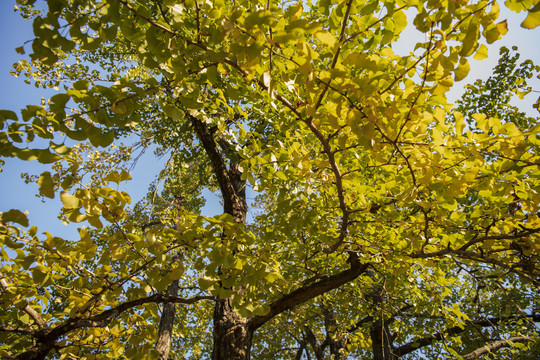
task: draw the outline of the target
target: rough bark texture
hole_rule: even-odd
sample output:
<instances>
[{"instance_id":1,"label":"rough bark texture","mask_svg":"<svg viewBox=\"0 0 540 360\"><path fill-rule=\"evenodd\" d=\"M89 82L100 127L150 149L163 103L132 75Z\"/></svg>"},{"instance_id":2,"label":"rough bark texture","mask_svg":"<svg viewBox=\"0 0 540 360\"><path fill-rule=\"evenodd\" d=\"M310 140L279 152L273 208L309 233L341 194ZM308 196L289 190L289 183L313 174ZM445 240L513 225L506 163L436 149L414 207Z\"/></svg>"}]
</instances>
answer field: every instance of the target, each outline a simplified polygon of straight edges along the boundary
<instances>
[{"instance_id":1,"label":"rough bark texture","mask_svg":"<svg viewBox=\"0 0 540 360\"><path fill-rule=\"evenodd\" d=\"M253 330L248 327L246 318L242 318L235 313L230 304L229 300L221 302L217 302L214 311L214 329L213 333L214 339L214 344L212 356L212 360L245 360L250 359L250 355L252 342Z\"/></svg>"},{"instance_id":2,"label":"rough bark texture","mask_svg":"<svg viewBox=\"0 0 540 360\"><path fill-rule=\"evenodd\" d=\"M380 320L375 321L373 325L370 330L370 334L372 342L373 356L373 360L394 360L398 359L393 348L392 341L392 336L390 333L387 322L379 319Z\"/></svg>"},{"instance_id":3,"label":"rough bark texture","mask_svg":"<svg viewBox=\"0 0 540 360\"><path fill-rule=\"evenodd\" d=\"M224 301L216 303L214 311L214 344L212 356L212 360L246 360L250 359L252 340L254 329L248 326L248 319L240 317L233 309L229 298ZM247 212L247 207L245 193L245 182L241 180L241 172L239 171L237 163L231 163L228 173L230 182L234 190L234 194L229 201L223 201L227 205L226 212L232 215L235 222L245 224Z\"/></svg>"},{"instance_id":4,"label":"rough bark texture","mask_svg":"<svg viewBox=\"0 0 540 360\"><path fill-rule=\"evenodd\" d=\"M172 332L174 323L176 309L176 305L172 302L164 303L163 311L160 322L159 326L158 335L158 339L156 343L156 349L159 354L159 360L167 360L169 356L171 345ZM167 287L167 295L176 296L178 293L179 280L175 280Z\"/></svg>"}]
</instances>

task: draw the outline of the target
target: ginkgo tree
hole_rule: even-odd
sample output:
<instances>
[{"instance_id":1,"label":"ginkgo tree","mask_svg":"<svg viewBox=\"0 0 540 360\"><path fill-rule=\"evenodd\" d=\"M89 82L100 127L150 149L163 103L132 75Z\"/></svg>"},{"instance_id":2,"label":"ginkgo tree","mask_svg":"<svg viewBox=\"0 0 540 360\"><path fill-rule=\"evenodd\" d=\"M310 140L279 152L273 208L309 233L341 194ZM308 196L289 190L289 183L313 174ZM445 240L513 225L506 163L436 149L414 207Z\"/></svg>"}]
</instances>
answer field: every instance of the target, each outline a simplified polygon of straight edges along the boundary
<instances>
[{"instance_id":1,"label":"ginkgo tree","mask_svg":"<svg viewBox=\"0 0 540 360\"><path fill-rule=\"evenodd\" d=\"M62 202L61 221L77 224L79 237L65 240L32 225L21 210L4 208L1 216L0 323L0 355L7 359L130 359L145 358L239 359L452 358L475 359L491 353L509 360L538 353L540 220L540 124L532 117L525 126L495 108L473 106L468 98L455 110L445 94L469 73L469 58L485 59L488 47L509 31L496 1L399 1L326 0L314 2L159 0L17 0L17 8L32 22L35 38L17 51L31 56L15 65L15 73L42 87L59 88L58 93L39 105L29 105L19 113L0 110L0 156L51 164L51 169L26 179L37 183L40 197ZM135 204L119 185L131 178L129 170L136 148L117 145L124 138L169 159L143 200ZM513 11L525 11L523 27L533 29L540 24L540 4L534 0L507 0L504 5ZM398 55L393 47L408 26L426 35L404 55ZM202 213L204 189L220 193L223 214L209 217ZM513 75L520 93L533 68L526 74Z\"/></svg>"}]
</instances>

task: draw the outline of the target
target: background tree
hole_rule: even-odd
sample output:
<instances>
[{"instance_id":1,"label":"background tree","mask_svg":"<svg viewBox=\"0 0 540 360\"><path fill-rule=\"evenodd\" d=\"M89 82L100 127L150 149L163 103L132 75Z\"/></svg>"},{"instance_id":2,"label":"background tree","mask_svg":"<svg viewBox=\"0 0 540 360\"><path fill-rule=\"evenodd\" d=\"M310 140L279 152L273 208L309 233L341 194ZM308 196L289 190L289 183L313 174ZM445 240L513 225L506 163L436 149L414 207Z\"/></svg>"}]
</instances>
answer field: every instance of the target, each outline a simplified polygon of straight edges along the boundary
<instances>
[{"instance_id":1,"label":"background tree","mask_svg":"<svg viewBox=\"0 0 540 360\"><path fill-rule=\"evenodd\" d=\"M477 104L470 94L481 90L479 83L464 98L460 112L453 110L444 94L469 72L468 56L485 57L487 47L507 32L506 21L498 21L499 7L495 1L412 1L232 2L97 0L47 0L47 10L33 8L34 0L18 0L24 15L33 19L32 62L20 62L18 70L41 86L64 88L44 104L27 106L20 114L1 110L0 155L52 164L52 168L36 178L42 197L62 199L62 221L81 223L80 239L62 239L30 226L24 213L14 209L2 213L2 240L0 356L16 359L73 358L209 358L213 359L367 357L382 359L439 357L473 359L492 351L504 358L532 353L537 346L539 266L539 124L532 117L516 121L502 108ZM151 146L170 158L145 199L130 209L131 196L114 186L130 179L128 162L136 148L110 146L115 140L127 136L143 148ZM427 36L406 55L397 55L391 47L409 23ZM203 188L220 192L224 213L212 217L200 215ZM510 10L528 10L523 27L538 26L539 4L507 1ZM517 80L534 72L528 63L510 74ZM515 60L504 56L501 71ZM257 194L257 202L248 201L248 190ZM502 105L508 99L498 95L491 98Z\"/></svg>"}]
</instances>

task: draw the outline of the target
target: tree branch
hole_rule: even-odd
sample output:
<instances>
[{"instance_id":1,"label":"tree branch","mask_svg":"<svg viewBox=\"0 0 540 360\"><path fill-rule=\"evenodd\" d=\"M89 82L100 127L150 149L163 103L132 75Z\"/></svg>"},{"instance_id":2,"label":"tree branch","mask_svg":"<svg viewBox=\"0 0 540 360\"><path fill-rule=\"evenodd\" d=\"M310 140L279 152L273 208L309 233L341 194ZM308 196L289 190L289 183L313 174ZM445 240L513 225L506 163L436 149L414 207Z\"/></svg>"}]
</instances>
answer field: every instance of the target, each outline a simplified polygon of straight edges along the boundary
<instances>
[{"instance_id":1,"label":"tree branch","mask_svg":"<svg viewBox=\"0 0 540 360\"><path fill-rule=\"evenodd\" d=\"M539 275L538 274L530 273L516 269L516 264L508 264L500 260L471 251L462 251L458 249L446 248L444 249L426 253L422 251L413 251L407 255L413 258L435 258L442 257L448 254L456 255L458 258L471 260L482 263L495 265L525 278L532 282L536 286L540 286L540 279L534 277Z\"/></svg>"},{"instance_id":2,"label":"tree branch","mask_svg":"<svg viewBox=\"0 0 540 360\"><path fill-rule=\"evenodd\" d=\"M491 327L503 321L512 320L516 321L520 319L527 318L534 322L540 322L540 313L538 314L533 314L525 316L505 317L489 318L472 321L467 322L464 328L457 326L449 328L442 332L437 333L431 336L425 337L420 339L416 339L409 343L400 347L395 350L396 355L402 356L417 350L418 349L432 344L433 342L441 340L446 336L452 336L468 330L475 326L486 327Z\"/></svg>"},{"instance_id":3,"label":"tree branch","mask_svg":"<svg viewBox=\"0 0 540 360\"><path fill-rule=\"evenodd\" d=\"M271 304L269 314L254 316L248 320L249 328L255 330L279 314L296 306L327 292L337 288L355 279L367 270L369 263L364 264L354 261L349 269L334 275L326 277L310 285L298 289L278 299Z\"/></svg>"},{"instance_id":4,"label":"tree branch","mask_svg":"<svg viewBox=\"0 0 540 360\"><path fill-rule=\"evenodd\" d=\"M463 356L463 360L471 360L475 359L504 347L512 347L514 342L518 342L522 343L530 341L531 339L527 337L522 336L518 337L512 337L508 339L495 342L484 346L484 347L477 349L470 353Z\"/></svg>"},{"instance_id":5,"label":"tree branch","mask_svg":"<svg viewBox=\"0 0 540 360\"><path fill-rule=\"evenodd\" d=\"M191 304L203 300L215 300L214 296L196 296L192 298L180 298L165 294L156 294L151 296L146 297L126 302L88 318L70 318L62 324L50 330L46 329L36 332L32 335L39 341L37 345L15 357L16 360L41 360L45 359L50 350L55 346L57 340L71 331L81 328L98 327L105 327L120 314L134 307L148 303L174 303Z\"/></svg>"},{"instance_id":6,"label":"tree branch","mask_svg":"<svg viewBox=\"0 0 540 360\"><path fill-rule=\"evenodd\" d=\"M30 329L24 328L20 328L5 326L0 326L0 332L4 332L17 333L24 334L33 335L37 332L35 331Z\"/></svg>"},{"instance_id":7,"label":"tree branch","mask_svg":"<svg viewBox=\"0 0 540 360\"><path fill-rule=\"evenodd\" d=\"M238 195L235 187L225 163L217 148L217 145L212 133L206 124L192 116L193 115L187 115L191 121L195 131L205 150L212 164L222 195L224 203L224 211L227 213L232 215L236 220L237 210L241 209L245 211L247 210L247 206Z\"/></svg>"},{"instance_id":8,"label":"tree branch","mask_svg":"<svg viewBox=\"0 0 540 360\"><path fill-rule=\"evenodd\" d=\"M43 330L48 328L47 324L40 315L40 314L27 304L22 310L28 314L34 321L40 330ZM0 278L0 286L3 290L3 291L7 292L9 287L7 282L4 278Z\"/></svg>"}]
</instances>

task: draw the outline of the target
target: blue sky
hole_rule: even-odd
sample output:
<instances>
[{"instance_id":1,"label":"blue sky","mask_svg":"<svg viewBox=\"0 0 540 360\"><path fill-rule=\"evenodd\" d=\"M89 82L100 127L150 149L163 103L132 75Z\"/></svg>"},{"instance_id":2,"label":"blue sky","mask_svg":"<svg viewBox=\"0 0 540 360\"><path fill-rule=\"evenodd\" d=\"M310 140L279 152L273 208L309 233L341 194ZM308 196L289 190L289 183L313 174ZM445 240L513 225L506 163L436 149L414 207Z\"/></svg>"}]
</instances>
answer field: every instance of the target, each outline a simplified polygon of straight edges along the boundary
<instances>
[{"instance_id":1,"label":"blue sky","mask_svg":"<svg viewBox=\"0 0 540 360\"><path fill-rule=\"evenodd\" d=\"M58 198L42 203L35 195L38 190L36 184L24 184L20 176L21 171L36 174L46 171L48 167L35 162L24 162L13 159L5 159L6 163L0 175L0 212L14 208L24 211L28 210L31 224L39 227L41 231L48 231L57 236L68 238L78 237L76 229L79 225L64 226L57 218L61 203ZM19 14L13 11L14 0L1 0L0 5L0 30L2 35L0 39L0 109L9 109L17 112L29 104L39 104L41 97L51 96L55 91L47 91L25 84L23 79L14 77L9 74L12 64L22 58L14 49L33 38L31 22L22 20ZM501 19L507 18L510 30L506 37L490 46L489 53L490 57L482 62L472 61L470 77L455 86L450 95L450 99L454 100L460 97L464 85L478 78L486 79L497 62L499 47L518 45L522 60L531 59L540 65L539 30L524 30L519 26L526 14L516 14L506 11L501 14ZM146 155L139 161L132 174L134 180L124 188L132 195L132 200L137 201L143 196L148 185L161 168L162 163L157 163L152 157L152 152L148 151ZM217 195L209 194L208 204L205 210L206 215L220 212ZM414 30L405 34L400 42L404 49L410 48L418 38ZM534 101L534 96L529 96L528 104L524 109L531 115L539 116L533 112L531 105ZM540 80L537 79L531 83L535 89L540 90ZM31 48L29 43L25 49Z\"/></svg>"},{"instance_id":2,"label":"blue sky","mask_svg":"<svg viewBox=\"0 0 540 360\"><path fill-rule=\"evenodd\" d=\"M22 173L38 174L49 169L49 166L40 164L36 161L27 162L14 159L4 159L6 163L0 174L0 211L6 211L13 208L23 211L29 211L30 224L39 227L40 232L47 231L56 236L67 238L78 237L77 227L81 224L63 225L58 218L60 203L58 196L52 200L47 200L44 204L35 194L39 192L36 184L25 184L20 175ZM0 85L0 109L13 110L19 114L19 110L30 104L39 104L42 97L47 98L55 94L54 90L37 89L32 85L24 84L24 79L13 77L9 72L12 68L12 64L20 60L22 56L16 53L15 48L21 46L27 41L33 39L32 23L22 19L19 13L13 11L15 1L9 0L1 0L0 5L0 30L3 35L0 39ZM145 155L140 159L132 174L134 180L129 182L121 189L131 194L133 202L139 201L150 183L161 169L166 159L157 162L152 155L152 151L147 151ZM216 195L210 195L213 205L217 203ZM31 45L29 42L25 47L26 51L30 53Z\"/></svg>"}]
</instances>

